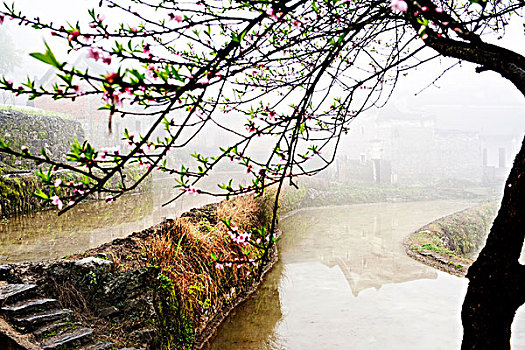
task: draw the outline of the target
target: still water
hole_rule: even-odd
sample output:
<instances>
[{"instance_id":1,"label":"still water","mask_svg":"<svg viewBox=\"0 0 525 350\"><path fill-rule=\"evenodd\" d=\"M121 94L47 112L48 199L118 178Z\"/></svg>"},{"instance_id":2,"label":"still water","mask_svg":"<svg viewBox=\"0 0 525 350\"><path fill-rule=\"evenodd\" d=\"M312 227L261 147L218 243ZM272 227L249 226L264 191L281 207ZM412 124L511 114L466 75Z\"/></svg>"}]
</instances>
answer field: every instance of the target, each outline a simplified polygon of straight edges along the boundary
<instances>
[{"instance_id":1,"label":"still water","mask_svg":"<svg viewBox=\"0 0 525 350\"><path fill-rule=\"evenodd\" d=\"M462 336L460 310L468 280L439 272L405 256L401 243L406 235L433 220L468 207L469 203L448 201L428 202L369 204L301 211L281 221L283 236L280 246L281 259L267 276L261 288L255 294L232 313L218 330L216 336L208 346L207 350L318 349L459 349ZM521 309L513 326L513 349L525 349L525 318Z\"/></svg>"},{"instance_id":2,"label":"still water","mask_svg":"<svg viewBox=\"0 0 525 350\"><path fill-rule=\"evenodd\" d=\"M401 243L406 235L433 220L470 206L466 202L435 201L431 202L366 204L300 211L281 220L280 260L266 277L259 290L229 316L219 329L208 350L352 349L458 349L461 339L460 308L467 285L466 279L448 275L414 261L405 255ZM124 197L110 205L99 202L81 204L58 218L53 210L14 217L0 224L0 263L37 260L60 257L87 249L157 224L165 217L174 217L191 208L200 206L214 199L201 196L182 198L165 208L161 206L174 195L164 189L149 193ZM520 309L513 325L513 349L525 349L525 311Z\"/></svg>"},{"instance_id":3,"label":"still water","mask_svg":"<svg viewBox=\"0 0 525 350\"><path fill-rule=\"evenodd\" d=\"M164 186L158 186L153 192L124 196L109 205L102 201L81 203L59 217L56 210L49 210L12 217L0 224L0 264L12 262L35 261L53 258L59 258L65 255L81 252L117 238L122 238L134 232L148 228L161 222L164 217L173 218L194 207L198 207L217 199L212 197L196 196L184 196L168 206L161 206L177 193Z\"/></svg>"}]
</instances>

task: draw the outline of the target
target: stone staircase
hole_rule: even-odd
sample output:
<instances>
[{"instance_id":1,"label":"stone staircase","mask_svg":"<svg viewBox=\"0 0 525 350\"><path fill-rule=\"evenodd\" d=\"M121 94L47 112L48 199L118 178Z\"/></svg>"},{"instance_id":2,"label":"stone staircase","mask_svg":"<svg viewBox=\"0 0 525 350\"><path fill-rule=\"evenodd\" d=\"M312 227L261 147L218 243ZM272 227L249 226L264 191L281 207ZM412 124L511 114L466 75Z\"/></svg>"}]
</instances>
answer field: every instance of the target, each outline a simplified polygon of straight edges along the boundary
<instances>
[{"instance_id":1,"label":"stone staircase","mask_svg":"<svg viewBox=\"0 0 525 350\"><path fill-rule=\"evenodd\" d=\"M50 349L66 349L93 350L108 349L112 347L112 343L98 342L92 338L93 330L74 320L73 311L61 308L56 299L46 298L40 295L36 284L0 284L0 315L21 334L29 335L35 344L45 350Z\"/></svg>"}]
</instances>

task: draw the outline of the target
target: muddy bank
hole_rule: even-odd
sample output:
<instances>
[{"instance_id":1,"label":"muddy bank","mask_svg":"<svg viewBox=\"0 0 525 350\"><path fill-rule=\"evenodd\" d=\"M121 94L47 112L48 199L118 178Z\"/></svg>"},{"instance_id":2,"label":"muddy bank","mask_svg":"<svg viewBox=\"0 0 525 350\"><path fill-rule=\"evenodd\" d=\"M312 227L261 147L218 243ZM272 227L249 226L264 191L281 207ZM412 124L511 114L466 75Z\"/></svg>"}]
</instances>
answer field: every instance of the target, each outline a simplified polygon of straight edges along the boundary
<instances>
[{"instance_id":1,"label":"muddy bank","mask_svg":"<svg viewBox=\"0 0 525 350\"><path fill-rule=\"evenodd\" d=\"M28 335L35 345L50 348L57 347L77 350L89 344L93 349L116 348L158 349L163 348L200 348L231 309L255 290L259 282L258 275L266 273L277 257L273 248L270 261L260 261L266 236L270 199L247 196L193 210L174 220L167 220L156 226L61 260L36 263L3 265L0 270L0 302L2 306L2 316L18 332ZM230 220L228 227L222 220Z\"/></svg>"},{"instance_id":2,"label":"muddy bank","mask_svg":"<svg viewBox=\"0 0 525 350\"><path fill-rule=\"evenodd\" d=\"M454 213L434 221L422 227L408 236L403 243L406 253L414 259L433 267L454 275L464 276L482 248L500 204L494 201Z\"/></svg>"}]
</instances>

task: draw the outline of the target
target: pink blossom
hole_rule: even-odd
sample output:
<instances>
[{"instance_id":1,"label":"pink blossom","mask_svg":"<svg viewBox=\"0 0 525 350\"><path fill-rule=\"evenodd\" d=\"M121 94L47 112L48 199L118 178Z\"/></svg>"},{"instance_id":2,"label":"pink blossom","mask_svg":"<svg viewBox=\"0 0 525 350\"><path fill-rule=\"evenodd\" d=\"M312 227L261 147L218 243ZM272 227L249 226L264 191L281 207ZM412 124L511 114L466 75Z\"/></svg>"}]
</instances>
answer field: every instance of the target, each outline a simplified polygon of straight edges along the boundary
<instances>
[{"instance_id":1,"label":"pink blossom","mask_svg":"<svg viewBox=\"0 0 525 350\"><path fill-rule=\"evenodd\" d=\"M70 32L68 37L68 41L70 41L70 42L77 39L80 34L80 31L77 29L75 29Z\"/></svg>"},{"instance_id":2,"label":"pink blossom","mask_svg":"<svg viewBox=\"0 0 525 350\"><path fill-rule=\"evenodd\" d=\"M406 12L408 8L407 3L403 0L392 0L391 3L391 7L392 11L397 12Z\"/></svg>"},{"instance_id":3,"label":"pink blossom","mask_svg":"<svg viewBox=\"0 0 525 350\"><path fill-rule=\"evenodd\" d=\"M114 197L111 195L109 195L105 197L105 201L108 203L110 203L114 201Z\"/></svg>"},{"instance_id":4,"label":"pink blossom","mask_svg":"<svg viewBox=\"0 0 525 350\"><path fill-rule=\"evenodd\" d=\"M61 200L57 195L51 197L51 202L52 204L57 206L60 211L63 207L63 204Z\"/></svg>"},{"instance_id":5,"label":"pink blossom","mask_svg":"<svg viewBox=\"0 0 525 350\"><path fill-rule=\"evenodd\" d=\"M149 64L147 68L146 75L150 78L152 78L157 79L158 75L157 74L157 69L155 65L151 64Z\"/></svg>"},{"instance_id":6,"label":"pink blossom","mask_svg":"<svg viewBox=\"0 0 525 350\"><path fill-rule=\"evenodd\" d=\"M277 19L277 14L276 16L275 12L273 8L269 9L266 12L266 14L270 16L272 18Z\"/></svg>"},{"instance_id":7,"label":"pink blossom","mask_svg":"<svg viewBox=\"0 0 525 350\"><path fill-rule=\"evenodd\" d=\"M73 88L77 96L80 96L85 94L85 92L80 86L76 85L74 86L73 87Z\"/></svg>"},{"instance_id":8,"label":"pink blossom","mask_svg":"<svg viewBox=\"0 0 525 350\"><path fill-rule=\"evenodd\" d=\"M71 206L75 204L76 203L72 200L71 199L68 203L68 206Z\"/></svg>"},{"instance_id":9,"label":"pink blossom","mask_svg":"<svg viewBox=\"0 0 525 350\"><path fill-rule=\"evenodd\" d=\"M108 91L105 91L104 94L103 98L106 102L107 103L112 103L117 107L122 107L123 103L121 99L122 92L118 91L120 90L115 90L110 95Z\"/></svg>"},{"instance_id":10,"label":"pink blossom","mask_svg":"<svg viewBox=\"0 0 525 350\"><path fill-rule=\"evenodd\" d=\"M112 72L114 73L108 73L108 74L104 76L105 80L110 84L116 83L120 78L119 74L116 72Z\"/></svg>"},{"instance_id":11,"label":"pink blossom","mask_svg":"<svg viewBox=\"0 0 525 350\"><path fill-rule=\"evenodd\" d=\"M21 151L24 153L28 152L28 150L27 146L21 146Z\"/></svg>"},{"instance_id":12,"label":"pink blossom","mask_svg":"<svg viewBox=\"0 0 525 350\"><path fill-rule=\"evenodd\" d=\"M97 48L93 47L90 47L89 51L87 55L88 58L91 58L97 61L99 60L101 56L100 52Z\"/></svg>"},{"instance_id":13,"label":"pink blossom","mask_svg":"<svg viewBox=\"0 0 525 350\"><path fill-rule=\"evenodd\" d=\"M216 263L215 267L218 269L223 270L221 269L225 269L224 268L223 264L219 263Z\"/></svg>"},{"instance_id":14,"label":"pink blossom","mask_svg":"<svg viewBox=\"0 0 525 350\"><path fill-rule=\"evenodd\" d=\"M173 13L169 13L168 15L170 18L170 20L174 20L179 23L182 22L183 18L183 16L179 14L177 15L176 15Z\"/></svg>"},{"instance_id":15,"label":"pink blossom","mask_svg":"<svg viewBox=\"0 0 525 350\"><path fill-rule=\"evenodd\" d=\"M440 7L436 7L435 10L435 12L440 13L444 12L442 11L444 10Z\"/></svg>"},{"instance_id":16,"label":"pink blossom","mask_svg":"<svg viewBox=\"0 0 525 350\"><path fill-rule=\"evenodd\" d=\"M190 185L190 186L186 187L188 188L183 189L188 195L193 196L199 194L201 190Z\"/></svg>"},{"instance_id":17,"label":"pink blossom","mask_svg":"<svg viewBox=\"0 0 525 350\"><path fill-rule=\"evenodd\" d=\"M55 180L54 186L57 187L61 186L62 182L63 181L59 178Z\"/></svg>"},{"instance_id":18,"label":"pink blossom","mask_svg":"<svg viewBox=\"0 0 525 350\"><path fill-rule=\"evenodd\" d=\"M112 61L112 57L109 55L102 58L103 63L110 65Z\"/></svg>"}]
</instances>

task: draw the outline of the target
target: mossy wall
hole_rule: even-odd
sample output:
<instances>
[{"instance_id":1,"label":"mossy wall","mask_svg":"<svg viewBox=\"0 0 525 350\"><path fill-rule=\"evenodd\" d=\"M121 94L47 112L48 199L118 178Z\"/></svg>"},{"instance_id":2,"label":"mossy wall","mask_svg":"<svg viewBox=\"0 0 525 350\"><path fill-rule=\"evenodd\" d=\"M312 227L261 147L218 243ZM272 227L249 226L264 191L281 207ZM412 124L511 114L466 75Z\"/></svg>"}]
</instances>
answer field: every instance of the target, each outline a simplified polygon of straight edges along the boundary
<instances>
[{"instance_id":1,"label":"mossy wall","mask_svg":"<svg viewBox=\"0 0 525 350\"><path fill-rule=\"evenodd\" d=\"M29 212L43 207L39 200L33 195L36 189L43 187L36 178L32 176L10 177L0 176L0 217L4 218Z\"/></svg>"},{"instance_id":2,"label":"mossy wall","mask_svg":"<svg viewBox=\"0 0 525 350\"><path fill-rule=\"evenodd\" d=\"M81 143L84 139L84 131L80 123L76 121L55 116L24 113L16 110L0 110L0 138L12 148L19 151L22 146L28 147L30 153L38 155L43 147L46 151L51 158L62 159L70 150L70 142L76 138ZM21 176L9 176L5 174L14 173L26 170L32 171L35 167L34 162L21 159L11 155L0 153L0 218L14 216L48 207L33 195L38 188L45 191L39 179L29 174ZM132 166L125 170L128 184L132 183L141 177L142 173L138 167ZM151 189L153 183L149 176L144 182L140 184L135 192L143 192ZM59 177L64 181L78 181L81 177L62 172ZM59 190L59 196L66 195L65 190ZM116 186L116 179L111 179L111 184Z\"/></svg>"},{"instance_id":3,"label":"mossy wall","mask_svg":"<svg viewBox=\"0 0 525 350\"><path fill-rule=\"evenodd\" d=\"M69 142L76 137L81 143L84 139L84 131L80 123L73 120L67 120L59 117L51 116L28 115L14 110L0 110L0 138L12 148L18 150L23 146L28 147L30 153L36 154L40 154L41 149L45 148L48 154L54 158L60 159L69 152ZM34 168L34 163L29 161L19 159L13 156L0 153L0 164L4 163L3 168L30 169Z\"/></svg>"},{"instance_id":4,"label":"mossy wall","mask_svg":"<svg viewBox=\"0 0 525 350\"><path fill-rule=\"evenodd\" d=\"M31 174L25 175L0 175L0 218L7 218L13 216L27 213L49 207L49 205L37 198L34 194L37 189L40 189L47 193L44 185L39 178ZM78 181L81 177L71 173L61 172L60 177L65 181ZM56 188L57 194L61 197L72 194L64 188Z\"/></svg>"}]
</instances>

